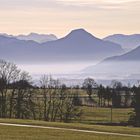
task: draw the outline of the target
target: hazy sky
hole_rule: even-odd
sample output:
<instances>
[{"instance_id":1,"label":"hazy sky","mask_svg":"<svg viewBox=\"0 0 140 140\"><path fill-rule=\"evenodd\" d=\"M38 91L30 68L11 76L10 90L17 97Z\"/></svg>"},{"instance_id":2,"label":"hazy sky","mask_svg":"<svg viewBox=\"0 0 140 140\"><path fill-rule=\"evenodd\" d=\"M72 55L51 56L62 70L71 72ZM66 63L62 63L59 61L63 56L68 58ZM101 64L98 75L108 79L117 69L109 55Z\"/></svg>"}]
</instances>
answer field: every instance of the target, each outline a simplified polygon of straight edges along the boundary
<instances>
[{"instance_id":1,"label":"hazy sky","mask_svg":"<svg viewBox=\"0 0 140 140\"><path fill-rule=\"evenodd\" d=\"M54 33L59 37L63 36L73 29L80 28L84 28L93 34L99 37L103 37L109 34L120 33L129 34L136 33L140 33L140 0L0 0L0 32L6 32L10 34L22 34L20 33L26 34L30 32L47 33Z\"/></svg>"}]
</instances>

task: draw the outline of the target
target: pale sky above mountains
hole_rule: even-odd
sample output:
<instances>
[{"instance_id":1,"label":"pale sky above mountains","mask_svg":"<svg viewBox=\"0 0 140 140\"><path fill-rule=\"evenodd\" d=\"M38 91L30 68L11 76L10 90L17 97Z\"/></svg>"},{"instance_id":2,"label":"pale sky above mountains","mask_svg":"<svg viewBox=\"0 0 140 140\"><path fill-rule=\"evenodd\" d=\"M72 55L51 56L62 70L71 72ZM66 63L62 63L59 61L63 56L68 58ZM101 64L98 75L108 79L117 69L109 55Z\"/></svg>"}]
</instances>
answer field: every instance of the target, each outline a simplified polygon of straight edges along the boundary
<instances>
[{"instance_id":1,"label":"pale sky above mountains","mask_svg":"<svg viewBox=\"0 0 140 140\"><path fill-rule=\"evenodd\" d=\"M131 34L136 33L140 33L140 27L139 29L140 21L140 0L0 0L0 32L5 32L11 34L26 34L30 32L47 33L53 33L60 37L64 36L71 30L77 28L84 28L95 35L102 38L103 37L110 34L118 33Z\"/></svg>"}]
</instances>

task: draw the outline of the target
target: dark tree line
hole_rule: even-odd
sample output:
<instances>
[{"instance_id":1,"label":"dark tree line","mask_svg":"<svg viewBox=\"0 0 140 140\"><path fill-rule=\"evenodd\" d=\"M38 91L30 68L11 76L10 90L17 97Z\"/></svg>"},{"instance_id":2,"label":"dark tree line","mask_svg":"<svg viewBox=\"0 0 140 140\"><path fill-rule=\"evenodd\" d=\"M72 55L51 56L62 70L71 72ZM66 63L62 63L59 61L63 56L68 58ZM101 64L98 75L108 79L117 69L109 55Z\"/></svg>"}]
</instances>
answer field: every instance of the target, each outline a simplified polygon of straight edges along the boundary
<instances>
[{"instance_id":1,"label":"dark tree line","mask_svg":"<svg viewBox=\"0 0 140 140\"><path fill-rule=\"evenodd\" d=\"M140 86L136 87L135 85L132 89L132 90L134 93L133 103L133 107L134 109L132 113L131 111L130 119L129 120L130 124L132 124L136 126L140 126Z\"/></svg>"},{"instance_id":2,"label":"dark tree line","mask_svg":"<svg viewBox=\"0 0 140 140\"><path fill-rule=\"evenodd\" d=\"M117 81L112 81L111 85L109 86L97 85L97 83L93 80L95 79L89 78L88 78L84 80L82 88L84 89L89 97L89 99L95 100L95 97L98 97L98 106L101 107L110 107L110 106L118 108L123 107L131 107L132 97L133 97L132 94L133 94L131 88L128 86L123 86L121 82Z\"/></svg>"},{"instance_id":3,"label":"dark tree line","mask_svg":"<svg viewBox=\"0 0 140 140\"><path fill-rule=\"evenodd\" d=\"M57 119L61 121L67 122L71 120L72 118L74 119L79 118L82 112L81 111L77 105L75 103L75 92L74 94L69 91L65 85L61 85L58 80L54 80L50 75L50 77L46 76L43 76L41 79L41 85L44 99L43 104L43 110L44 120L49 121L56 121Z\"/></svg>"},{"instance_id":4,"label":"dark tree line","mask_svg":"<svg viewBox=\"0 0 140 140\"><path fill-rule=\"evenodd\" d=\"M33 86L32 87L31 78L29 74L18 69L16 65L5 61L4 60L0 60L0 117L3 118L8 118L29 119L40 119L48 121L63 121L67 122L73 119L76 119L80 117L81 113L81 111L77 105L76 107L74 100L75 98L74 93L68 93L65 86L60 84L58 80L55 80L50 77L44 76L40 79L41 87L37 89Z\"/></svg>"},{"instance_id":5,"label":"dark tree line","mask_svg":"<svg viewBox=\"0 0 140 140\"><path fill-rule=\"evenodd\" d=\"M0 59L0 118L7 118L30 119L36 119L48 121L59 121L68 122L72 120L80 118L82 111L79 107L82 103L79 97L80 93L79 94L79 89L85 90L87 94L90 101L95 103L100 107L133 107L134 109L133 113L131 114L129 122L136 125L136 126L140 126L140 86L132 86L134 87L127 86L123 86L121 82L113 81L111 85L106 87L102 85L97 85L93 78L88 78L84 80L82 87L76 85L73 89L66 87L66 85L60 83L59 80L55 80L50 76L45 75L41 77L40 82L40 87L33 86L31 80L31 76L26 72L19 70L15 64L10 63Z\"/></svg>"},{"instance_id":6,"label":"dark tree line","mask_svg":"<svg viewBox=\"0 0 140 140\"><path fill-rule=\"evenodd\" d=\"M97 91L98 101L98 106L101 107L113 107L117 108L124 107L130 107L134 108L133 112L130 112L130 119L127 121L131 124L136 126L140 126L140 85L138 86L137 86L130 87L130 85L126 86L123 86L121 82L116 81L112 81L111 86L104 87L103 85L99 85L95 87L95 85L94 80L89 78L84 81L83 88L86 89L87 93L89 96L89 98L93 98L94 100L94 97L92 96L94 92L92 91L96 89L98 92Z\"/></svg>"}]
</instances>

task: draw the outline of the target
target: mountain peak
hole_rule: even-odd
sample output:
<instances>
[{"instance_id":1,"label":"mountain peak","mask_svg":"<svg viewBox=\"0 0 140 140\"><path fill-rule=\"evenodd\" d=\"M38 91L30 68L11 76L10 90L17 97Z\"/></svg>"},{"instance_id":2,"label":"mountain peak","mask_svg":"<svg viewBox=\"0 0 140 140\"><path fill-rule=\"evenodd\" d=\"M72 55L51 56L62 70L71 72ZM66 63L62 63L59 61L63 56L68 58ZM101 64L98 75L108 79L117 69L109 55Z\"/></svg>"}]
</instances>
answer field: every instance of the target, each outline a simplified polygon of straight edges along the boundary
<instances>
[{"instance_id":1,"label":"mountain peak","mask_svg":"<svg viewBox=\"0 0 140 140\"><path fill-rule=\"evenodd\" d=\"M66 37L70 38L81 39L85 39L83 40L87 39L91 39L95 38L98 39L95 37L90 33L85 30L86 29L81 28L80 29L76 29L71 31Z\"/></svg>"},{"instance_id":2,"label":"mountain peak","mask_svg":"<svg viewBox=\"0 0 140 140\"><path fill-rule=\"evenodd\" d=\"M81 28L77 29L75 29L70 32L86 32L87 34L87 31L85 29Z\"/></svg>"},{"instance_id":3,"label":"mountain peak","mask_svg":"<svg viewBox=\"0 0 140 140\"><path fill-rule=\"evenodd\" d=\"M89 34L92 35L84 29L82 28L80 28L78 29L73 30L69 33L72 34Z\"/></svg>"}]
</instances>

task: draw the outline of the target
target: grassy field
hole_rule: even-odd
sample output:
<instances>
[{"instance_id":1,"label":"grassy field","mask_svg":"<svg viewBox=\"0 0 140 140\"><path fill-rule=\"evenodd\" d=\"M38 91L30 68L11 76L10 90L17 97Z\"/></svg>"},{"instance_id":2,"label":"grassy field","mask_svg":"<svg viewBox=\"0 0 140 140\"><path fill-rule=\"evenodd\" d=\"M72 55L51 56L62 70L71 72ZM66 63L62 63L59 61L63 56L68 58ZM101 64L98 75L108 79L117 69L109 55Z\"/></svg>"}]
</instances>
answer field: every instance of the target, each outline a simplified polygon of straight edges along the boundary
<instances>
[{"instance_id":1,"label":"grassy field","mask_svg":"<svg viewBox=\"0 0 140 140\"><path fill-rule=\"evenodd\" d=\"M111 109L109 108L104 108L88 107L82 107L83 113L82 117L80 122L89 124L100 123L107 123L111 122ZM130 108L113 108L112 111L112 122L115 123L123 122L127 122L129 118L129 114L127 113L129 113L133 110Z\"/></svg>"},{"instance_id":2,"label":"grassy field","mask_svg":"<svg viewBox=\"0 0 140 140\"><path fill-rule=\"evenodd\" d=\"M71 129L72 128L76 129L89 130L98 131L109 132L118 133L129 134L140 135L140 128L131 127L115 126L95 125L97 123L104 123L110 122L110 111L112 111L108 108L104 108L86 107L82 107L83 111L82 119L72 123L49 122L34 120L29 120L9 119L0 119L0 123L5 123L24 124L42 126L58 127L63 128L67 128ZM78 132L74 132L66 130L54 130L38 128L28 128L22 127L8 126L4 126L0 125L0 140L118 140L116 139L125 140L139 140L140 138L131 137L117 136L98 134L86 133ZM116 122L127 121L129 117L128 113L132 111L132 109L113 109L113 122L118 123Z\"/></svg>"},{"instance_id":3,"label":"grassy field","mask_svg":"<svg viewBox=\"0 0 140 140\"><path fill-rule=\"evenodd\" d=\"M0 119L0 123L7 123L22 124L36 125L39 126L50 126L54 127L69 128L79 129L86 130L93 130L98 131L111 132L120 133L129 134L133 134L140 135L140 128L130 127L117 126L113 126L97 125L92 125L77 123L67 123L51 122L40 121L34 120L27 120L11 119Z\"/></svg>"},{"instance_id":4,"label":"grassy field","mask_svg":"<svg viewBox=\"0 0 140 140\"><path fill-rule=\"evenodd\" d=\"M132 140L132 137L125 137L117 136L105 135L93 134L77 132L66 131L56 130L43 129L37 128L26 128L22 127L6 126L0 126L0 140L118 140L116 139L125 140ZM133 140L137 140L140 138L133 138Z\"/></svg>"}]
</instances>

